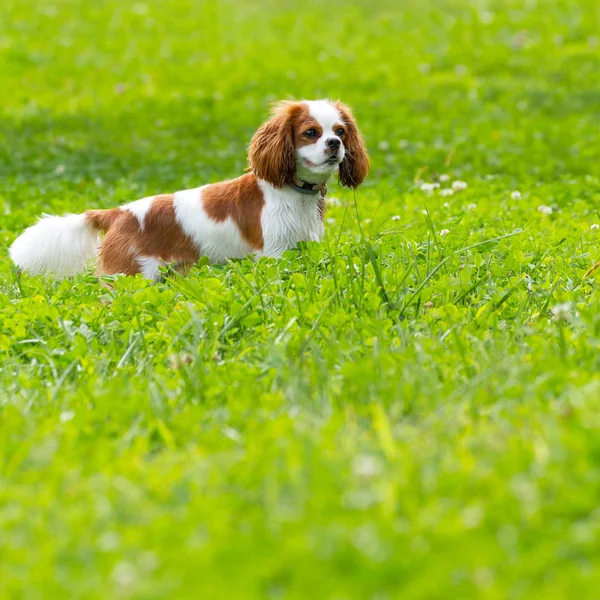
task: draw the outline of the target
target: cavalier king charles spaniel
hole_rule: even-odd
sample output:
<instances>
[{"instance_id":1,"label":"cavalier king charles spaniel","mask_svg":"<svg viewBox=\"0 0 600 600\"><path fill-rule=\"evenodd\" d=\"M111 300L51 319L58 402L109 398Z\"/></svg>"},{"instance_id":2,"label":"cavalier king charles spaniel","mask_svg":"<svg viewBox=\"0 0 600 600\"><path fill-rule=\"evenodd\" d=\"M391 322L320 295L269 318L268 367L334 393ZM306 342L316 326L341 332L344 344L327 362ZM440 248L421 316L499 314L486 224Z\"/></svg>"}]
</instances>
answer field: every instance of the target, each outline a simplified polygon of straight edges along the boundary
<instances>
[{"instance_id":1,"label":"cavalier king charles spaniel","mask_svg":"<svg viewBox=\"0 0 600 600\"><path fill-rule=\"evenodd\" d=\"M261 126L252 138L248 151L249 172L236 179L169 194L155 195L107 210L89 210L79 215L53 216L45 215L17 239L10 248L10 255L16 266L34 275L52 273L57 276L68 276L84 271L89 260L98 255L98 274L140 274L154 281L161 278L160 267L170 264L186 267L194 264L204 255L214 264L249 255L277 257L301 241L321 241L324 229L327 182L337 172L341 185L356 189L362 182L369 171L369 159L360 133L349 108L340 102L319 101L278 102L270 119Z\"/></svg>"}]
</instances>

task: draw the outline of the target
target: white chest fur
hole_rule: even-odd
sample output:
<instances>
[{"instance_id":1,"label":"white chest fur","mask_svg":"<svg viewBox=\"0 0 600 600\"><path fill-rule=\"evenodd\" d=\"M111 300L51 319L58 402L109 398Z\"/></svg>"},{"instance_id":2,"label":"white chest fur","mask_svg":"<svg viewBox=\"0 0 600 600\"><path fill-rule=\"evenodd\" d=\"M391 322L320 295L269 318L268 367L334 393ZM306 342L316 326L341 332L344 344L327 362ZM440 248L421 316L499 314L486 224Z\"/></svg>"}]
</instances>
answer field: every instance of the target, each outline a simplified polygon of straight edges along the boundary
<instances>
[{"instance_id":1,"label":"white chest fur","mask_svg":"<svg viewBox=\"0 0 600 600\"><path fill-rule=\"evenodd\" d=\"M261 225L264 244L263 250L260 255L277 257L287 250L293 248L301 241L320 241L324 232L323 223L319 213L319 195L308 195L302 194L290 188L278 189L259 179L259 185L264 195L265 204L261 216Z\"/></svg>"}]
</instances>

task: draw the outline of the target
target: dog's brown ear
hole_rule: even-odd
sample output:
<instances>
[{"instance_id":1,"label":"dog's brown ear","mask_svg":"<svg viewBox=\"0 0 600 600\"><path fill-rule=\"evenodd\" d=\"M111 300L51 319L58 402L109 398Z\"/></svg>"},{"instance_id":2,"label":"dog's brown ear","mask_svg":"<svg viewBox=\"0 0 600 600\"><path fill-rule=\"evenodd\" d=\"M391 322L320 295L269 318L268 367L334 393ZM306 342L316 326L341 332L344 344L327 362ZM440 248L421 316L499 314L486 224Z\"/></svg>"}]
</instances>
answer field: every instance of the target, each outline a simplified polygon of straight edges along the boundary
<instances>
[{"instance_id":1,"label":"dog's brown ear","mask_svg":"<svg viewBox=\"0 0 600 600\"><path fill-rule=\"evenodd\" d=\"M293 129L293 120L296 113L301 107L301 103L295 102L282 102L275 105L272 117L259 128L252 138L248 152L249 168L257 177L266 181L276 187L281 188L295 180L296 168L296 160Z\"/></svg>"},{"instance_id":2,"label":"dog's brown ear","mask_svg":"<svg viewBox=\"0 0 600 600\"><path fill-rule=\"evenodd\" d=\"M339 182L344 186L355 189L361 184L366 177L369 171L369 159L365 145L355 120L349 107L338 101L336 107L340 114L346 127L346 134L344 138L344 145L346 152L344 159L340 164L339 171Z\"/></svg>"}]
</instances>

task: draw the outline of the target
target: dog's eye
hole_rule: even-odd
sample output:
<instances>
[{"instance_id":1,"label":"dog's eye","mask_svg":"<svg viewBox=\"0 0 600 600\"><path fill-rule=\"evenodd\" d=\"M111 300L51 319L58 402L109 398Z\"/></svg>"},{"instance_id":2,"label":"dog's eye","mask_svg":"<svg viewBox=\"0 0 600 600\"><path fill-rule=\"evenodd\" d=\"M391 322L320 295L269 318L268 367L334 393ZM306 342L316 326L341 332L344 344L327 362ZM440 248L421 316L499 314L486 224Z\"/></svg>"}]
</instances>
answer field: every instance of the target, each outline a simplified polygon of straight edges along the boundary
<instances>
[{"instance_id":1,"label":"dog's eye","mask_svg":"<svg viewBox=\"0 0 600 600\"><path fill-rule=\"evenodd\" d=\"M317 132L315 129L311 128L304 132L304 134L306 137L313 138L317 136Z\"/></svg>"},{"instance_id":2,"label":"dog's eye","mask_svg":"<svg viewBox=\"0 0 600 600\"><path fill-rule=\"evenodd\" d=\"M342 128L338 128L335 133L339 137L343 137L345 134L345 130Z\"/></svg>"}]
</instances>

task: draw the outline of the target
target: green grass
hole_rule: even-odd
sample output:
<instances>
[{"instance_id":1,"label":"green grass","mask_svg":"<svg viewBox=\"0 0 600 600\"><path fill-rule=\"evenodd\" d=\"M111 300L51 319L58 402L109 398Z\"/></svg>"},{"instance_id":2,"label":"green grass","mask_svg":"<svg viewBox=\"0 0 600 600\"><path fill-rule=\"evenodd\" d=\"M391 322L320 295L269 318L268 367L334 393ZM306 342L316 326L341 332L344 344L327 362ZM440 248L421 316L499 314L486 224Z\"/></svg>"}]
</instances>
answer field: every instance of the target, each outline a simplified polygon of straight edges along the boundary
<instances>
[{"instance_id":1,"label":"green grass","mask_svg":"<svg viewBox=\"0 0 600 600\"><path fill-rule=\"evenodd\" d=\"M600 581L600 294L596 274L583 276L600 256L600 179L600 10L595 0L438 0L281 3L274 0L146 1L4 0L0 9L0 470L0 598L148 598L380 600L450 598L597 598ZM109 291L91 273L63 282L17 276L6 254L11 241L42 212L78 212L236 176L245 168L245 146L276 98L341 98L353 107L372 155L372 173L355 195L332 186L325 240L287 253L281 260L237 261L220 268L199 264L188 277L172 277L155 286L139 278L119 278ZM442 173L469 186L451 196L423 192L419 182L435 182Z\"/></svg>"}]
</instances>

